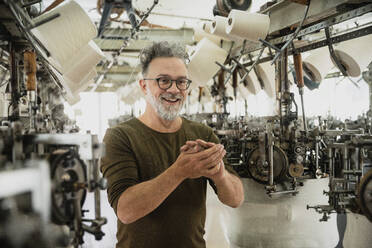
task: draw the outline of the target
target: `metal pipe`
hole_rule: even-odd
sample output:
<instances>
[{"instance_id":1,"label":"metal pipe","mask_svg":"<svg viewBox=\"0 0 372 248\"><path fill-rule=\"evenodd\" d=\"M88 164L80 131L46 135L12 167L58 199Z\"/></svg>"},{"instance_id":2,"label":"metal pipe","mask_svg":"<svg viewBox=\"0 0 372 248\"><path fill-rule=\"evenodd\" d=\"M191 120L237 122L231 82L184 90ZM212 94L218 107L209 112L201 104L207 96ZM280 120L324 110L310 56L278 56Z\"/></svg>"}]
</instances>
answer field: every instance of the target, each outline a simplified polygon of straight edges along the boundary
<instances>
[{"instance_id":1,"label":"metal pipe","mask_svg":"<svg viewBox=\"0 0 372 248\"><path fill-rule=\"evenodd\" d=\"M360 158L360 148L358 147L356 147L355 151L357 159L356 157L356 166L355 166L356 168L354 169L355 173L354 173L357 184L358 182L359 184L360 176L364 175L363 174L363 172L360 166L360 162L359 164Z\"/></svg>"},{"instance_id":2,"label":"metal pipe","mask_svg":"<svg viewBox=\"0 0 372 248\"><path fill-rule=\"evenodd\" d=\"M343 170L347 170L351 169L349 167L348 152L348 149L346 145L343 149ZM346 182L343 186L344 189L349 190L350 190L350 184ZM348 174L344 175L346 176L346 180L349 180L350 175Z\"/></svg>"},{"instance_id":3,"label":"metal pipe","mask_svg":"<svg viewBox=\"0 0 372 248\"><path fill-rule=\"evenodd\" d=\"M272 195L289 194L297 193L300 191L296 190L289 190L285 191L281 191L273 192L269 193L270 197Z\"/></svg>"},{"instance_id":4,"label":"metal pipe","mask_svg":"<svg viewBox=\"0 0 372 248\"><path fill-rule=\"evenodd\" d=\"M333 152L332 148L328 148L328 152L329 162L328 167L330 175L330 182L331 180L334 176L333 163Z\"/></svg>"},{"instance_id":5,"label":"metal pipe","mask_svg":"<svg viewBox=\"0 0 372 248\"><path fill-rule=\"evenodd\" d=\"M274 164L273 155L273 142L272 137L273 139L271 127L270 129L270 133L268 134L269 152L269 160L270 170L269 177L270 175L269 182L270 186L273 186L274 184L274 175L273 166L274 168L273 162Z\"/></svg>"},{"instance_id":6,"label":"metal pipe","mask_svg":"<svg viewBox=\"0 0 372 248\"><path fill-rule=\"evenodd\" d=\"M343 173L346 174L361 175L363 173L362 170L358 169L352 169L348 170L343 170Z\"/></svg>"},{"instance_id":7,"label":"metal pipe","mask_svg":"<svg viewBox=\"0 0 372 248\"><path fill-rule=\"evenodd\" d=\"M96 219L100 219L101 218L100 199L100 188L98 184L99 179L98 162L97 160L93 160L92 162L93 168L93 179L96 184L96 186L94 190L95 211L95 217Z\"/></svg>"},{"instance_id":8,"label":"metal pipe","mask_svg":"<svg viewBox=\"0 0 372 248\"><path fill-rule=\"evenodd\" d=\"M19 106L18 101L20 96L19 89L19 85L18 70L17 63L16 50L15 46L13 42L9 42L10 52L10 72L11 78L10 76L11 101L12 113L11 117L12 121L20 119L19 118ZM10 117L9 108L10 110L10 106L9 104L8 111L8 117Z\"/></svg>"},{"instance_id":9,"label":"metal pipe","mask_svg":"<svg viewBox=\"0 0 372 248\"><path fill-rule=\"evenodd\" d=\"M316 162L315 160L316 164L316 171L319 170L319 144L318 140L319 142L319 137L316 137L315 151L316 153Z\"/></svg>"}]
</instances>

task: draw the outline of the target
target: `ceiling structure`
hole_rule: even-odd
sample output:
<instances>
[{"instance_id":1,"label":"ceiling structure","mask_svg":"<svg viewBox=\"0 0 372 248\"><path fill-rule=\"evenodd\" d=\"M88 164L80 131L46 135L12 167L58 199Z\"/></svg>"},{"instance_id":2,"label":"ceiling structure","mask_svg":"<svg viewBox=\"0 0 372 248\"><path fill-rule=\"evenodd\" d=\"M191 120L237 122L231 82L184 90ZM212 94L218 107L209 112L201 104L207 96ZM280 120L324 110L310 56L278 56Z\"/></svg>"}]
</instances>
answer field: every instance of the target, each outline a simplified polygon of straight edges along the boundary
<instances>
[{"instance_id":1,"label":"ceiling structure","mask_svg":"<svg viewBox=\"0 0 372 248\"><path fill-rule=\"evenodd\" d=\"M186 45L195 45L194 37L194 28L204 21L213 20L213 7L216 3L216 0L190 0L186 1L180 0L159 0L159 2L154 8L146 20L152 24L163 26L154 28L142 27L137 39L132 39L128 42L123 41L123 39L106 39L98 38L94 40L100 48L104 51L107 57L107 61L102 61L97 67L97 72L105 76L96 78L97 85L93 85L86 90L99 92L110 91L115 91L119 88L135 81L139 70L138 66L139 62L138 58L140 49L154 41L164 40L182 43ZM109 27L105 29L104 35L112 37L126 37L130 36L130 26L125 11L117 20L110 22ZM101 17L97 8L97 0L76 0L87 13L98 28ZM142 13L147 11L153 4L154 0L132 0L133 7ZM261 5L268 1L265 0L252 1L251 11L257 11ZM49 6L55 0L45 0L41 3L43 9ZM110 69L107 69L111 62L114 62Z\"/></svg>"},{"instance_id":2,"label":"ceiling structure","mask_svg":"<svg viewBox=\"0 0 372 248\"><path fill-rule=\"evenodd\" d=\"M101 62L97 67L97 71L99 75L95 80L95 84L90 86L86 91L96 91L100 92L109 91L116 91L120 88L135 81L140 70L139 65L139 54L141 49L154 41L164 40L178 42L190 46L195 45L194 34L194 28L203 22L213 20L213 8L217 0L190 0L186 1L180 0L159 0L159 2L154 8L146 20L153 25L159 25L155 28L151 28L141 25L141 29L138 33L136 39L124 40L123 37L130 37L130 33L131 27L128 23L128 18L125 12L116 21L111 21L104 32L104 36L117 38L99 38L93 39L97 44L105 53L107 59ZM97 0L76 0L88 14L91 19L98 28L101 18L97 6ZM151 7L154 2L153 0L132 0L133 6L139 12L144 13ZM253 12L257 12L261 6L269 1L264 0L252 1L252 5L249 11ZM286 17L286 25L289 18L292 18L295 24L303 14L296 11L291 11L292 15ZM351 22L346 22L341 25L335 25L335 28L343 29L348 25L355 25L355 19ZM310 35L312 37L304 37L303 43L308 39L316 39L316 36L325 36L322 32ZM41 7L45 8L51 4L54 0L44 0ZM271 29L277 26L279 31L282 24L279 20L275 25L271 25ZM360 18L371 21L371 15ZM285 7L280 9L287 12ZM286 5L290 1L283 1ZM279 16L283 14L278 11Z\"/></svg>"},{"instance_id":3,"label":"ceiling structure","mask_svg":"<svg viewBox=\"0 0 372 248\"><path fill-rule=\"evenodd\" d=\"M86 90L88 91L115 91L119 88L134 81L139 71L138 63L139 50L154 41L164 40L184 43L186 45L192 45L195 43L193 39L193 27L203 20L211 20L213 16L212 10L216 0L205 0L201 1L195 0L184 1L176 0L160 0L147 19L149 23L163 26L163 28L154 28L142 27L137 39L131 39L128 43L121 39L106 39L98 38L94 40L100 48L104 51L107 57L107 61L102 61L97 67L97 73L105 76L101 79L97 78L96 81L100 85L93 85ZM112 37L130 37L130 25L125 23L129 20L125 12L117 20L110 22L109 27L105 29L104 35ZM101 17L97 9L97 1L93 0L78 0L78 2L96 25L98 28ZM153 0L133 0L133 7L139 11L144 12L153 5ZM44 0L42 8L49 6L54 0ZM106 68L113 61L112 67Z\"/></svg>"}]
</instances>

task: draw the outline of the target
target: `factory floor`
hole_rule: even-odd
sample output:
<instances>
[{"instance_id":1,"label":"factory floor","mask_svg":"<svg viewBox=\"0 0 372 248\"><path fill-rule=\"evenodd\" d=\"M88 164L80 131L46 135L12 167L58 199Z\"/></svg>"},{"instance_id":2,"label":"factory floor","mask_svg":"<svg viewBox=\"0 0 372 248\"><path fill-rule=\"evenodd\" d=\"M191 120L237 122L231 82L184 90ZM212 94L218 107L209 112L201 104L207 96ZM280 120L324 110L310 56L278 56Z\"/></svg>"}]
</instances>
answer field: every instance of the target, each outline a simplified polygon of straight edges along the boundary
<instances>
[{"instance_id":1,"label":"factory floor","mask_svg":"<svg viewBox=\"0 0 372 248\"><path fill-rule=\"evenodd\" d=\"M327 204L327 198L321 193L327 188L328 180L324 179L307 181L297 196L283 196L277 199L270 199L266 196L263 186L250 179L242 179L245 189L245 202L240 208L232 209L221 204L212 189L208 186L207 199L207 217L205 227L207 248L264 248L268 247L285 248L368 248L372 242L372 224L363 216L355 214L348 214L346 230L343 241L339 241L339 232L337 226L337 216L333 214L327 222L319 222L321 215L312 210L306 210L306 205ZM101 207L102 215L108 218L108 223L102 228L105 235L101 241L96 241L92 235L88 234L84 236L85 243L82 247L96 248L114 248L116 241L116 217L108 203L106 192L102 191ZM93 194L88 194L84 207L91 210L85 217L94 217ZM340 216L338 225L340 230L345 229L345 217Z\"/></svg>"}]
</instances>

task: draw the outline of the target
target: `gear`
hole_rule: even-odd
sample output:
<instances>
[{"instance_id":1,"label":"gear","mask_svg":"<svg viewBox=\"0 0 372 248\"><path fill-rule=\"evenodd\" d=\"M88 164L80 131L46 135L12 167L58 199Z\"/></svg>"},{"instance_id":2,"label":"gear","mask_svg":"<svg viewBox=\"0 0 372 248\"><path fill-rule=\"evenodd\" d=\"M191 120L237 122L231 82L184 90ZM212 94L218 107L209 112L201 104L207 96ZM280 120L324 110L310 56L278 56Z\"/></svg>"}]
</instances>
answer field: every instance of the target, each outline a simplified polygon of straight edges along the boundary
<instances>
[{"instance_id":1,"label":"gear","mask_svg":"<svg viewBox=\"0 0 372 248\"><path fill-rule=\"evenodd\" d=\"M255 148L249 153L247 161L246 168L248 172L252 177L256 181L263 184L267 184L269 180L269 166L267 161L262 161L260 152L259 148ZM275 145L273 150L274 172L274 182L277 183L281 182L284 177L288 167L288 160L283 150L276 146Z\"/></svg>"},{"instance_id":2,"label":"gear","mask_svg":"<svg viewBox=\"0 0 372 248\"><path fill-rule=\"evenodd\" d=\"M87 180L86 169L86 165L78 156L74 151L59 150L52 155L49 159L51 167L52 191L52 195L51 199L53 208L52 215L53 222L57 224L68 224L75 218L75 212L74 199L77 198L80 202L82 207L86 196L86 190L83 186Z\"/></svg>"},{"instance_id":3,"label":"gear","mask_svg":"<svg viewBox=\"0 0 372 248\"><path fill-rule=\"evenodd\" d=\"M302 164L290 164L289 169L289 175L295 178L302 176L304 171L304 168Z\"/></svg>"},{"instance_id":4,"label":"gear","mask_svg":"<svg viewBox=\"0 0 372 248\"><path fill-rule=\"evenodd\" d=\"M358 194L358 202L359 206L366 217L372 222L372 169L371 169L363 176L359 185Z\"/></svg>"},{"instance_id":5,"label":"gear","mask_svg":"<svg viewBox=\"0 0 372 248\"><path fill-rule=\"evenodd\" d=\"M250 0L217 0L214 9L214 13L219 15L227 17L232 9L236 9L245 11L248 10L251 5L252 1Z\"/></svg>"}]
</instances>

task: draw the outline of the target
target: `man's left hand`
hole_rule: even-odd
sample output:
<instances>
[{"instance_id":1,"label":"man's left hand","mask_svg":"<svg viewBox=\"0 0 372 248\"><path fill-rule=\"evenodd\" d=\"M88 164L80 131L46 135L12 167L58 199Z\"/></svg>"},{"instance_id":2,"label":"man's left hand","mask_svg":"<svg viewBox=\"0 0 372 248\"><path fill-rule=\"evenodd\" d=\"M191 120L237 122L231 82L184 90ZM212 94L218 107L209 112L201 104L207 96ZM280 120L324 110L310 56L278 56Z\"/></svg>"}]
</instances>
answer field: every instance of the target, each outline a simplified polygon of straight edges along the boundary
<instances>
[{"instance_id":1,"label":"man's left hand","mask_svg":"<svg viewBox=\"0 0 372 248\"><path fill-rule=\"evenodd\" d=\"M195 153L205 150L217 144L210 142L209 142L199 139L198 139L194 141L187 141L185 145L183 145L180 149L181 152L188 153ZM222 180L225 176L225 168L223 160L222 159L219 163L209 169L214 169L218 165L219 169L216 173L211 176L207 176L209 178L215 182L217 181L215 180Z\"/></svg>"}]
</instances>

